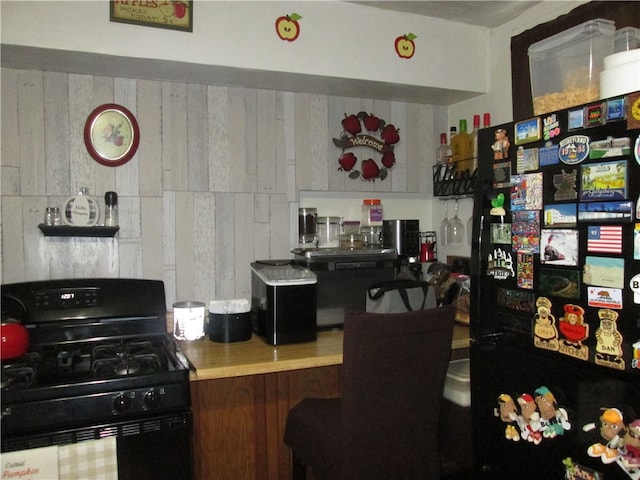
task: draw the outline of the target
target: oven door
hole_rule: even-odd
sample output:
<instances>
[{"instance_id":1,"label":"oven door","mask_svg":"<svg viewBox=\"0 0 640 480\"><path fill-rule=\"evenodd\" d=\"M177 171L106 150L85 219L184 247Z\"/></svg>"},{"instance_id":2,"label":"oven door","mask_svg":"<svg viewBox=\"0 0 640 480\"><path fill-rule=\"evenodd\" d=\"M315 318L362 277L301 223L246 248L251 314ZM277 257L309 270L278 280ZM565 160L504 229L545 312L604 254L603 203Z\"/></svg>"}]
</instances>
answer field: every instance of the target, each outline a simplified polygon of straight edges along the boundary
<instances>
[{"instance_id":1,"label":"oven door","mask_svg":"<svg viewBox=\"0 0 640 480\"><path fill-rule=\"evenodd\" d=\"M131 420L124 422L23 436L2 437L2 451L6 452L40 447L78 443L87 440L96 440L116 435L118 471L118 480L131 480L167 478L184 479L189 480L193 478L192 443L192 416L189 411L178 414L158 416L137 420Z\"/></svg>"}]
</instances>

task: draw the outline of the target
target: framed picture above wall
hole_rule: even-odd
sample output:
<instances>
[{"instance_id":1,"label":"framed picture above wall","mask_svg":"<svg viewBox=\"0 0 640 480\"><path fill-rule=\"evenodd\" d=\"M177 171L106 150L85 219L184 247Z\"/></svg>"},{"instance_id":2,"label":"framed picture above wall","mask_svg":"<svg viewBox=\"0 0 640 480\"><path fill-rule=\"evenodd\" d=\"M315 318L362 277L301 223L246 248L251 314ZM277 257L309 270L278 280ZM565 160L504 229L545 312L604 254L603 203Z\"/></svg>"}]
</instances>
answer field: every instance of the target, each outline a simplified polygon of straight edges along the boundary
<instances>
[{"instance_id":1,"label":"framed picture above wall","mask_svg":"<svg viewBox=\"0 0 640 480\"><path fill-rule=\"evenodd\" d=\"M193 0L187 0L157 1L151 2L135 2L116 0L109 1L110 9L110 21L115 22L132 24L191 32L193 31Z\"/></svg>"}]
</instances>

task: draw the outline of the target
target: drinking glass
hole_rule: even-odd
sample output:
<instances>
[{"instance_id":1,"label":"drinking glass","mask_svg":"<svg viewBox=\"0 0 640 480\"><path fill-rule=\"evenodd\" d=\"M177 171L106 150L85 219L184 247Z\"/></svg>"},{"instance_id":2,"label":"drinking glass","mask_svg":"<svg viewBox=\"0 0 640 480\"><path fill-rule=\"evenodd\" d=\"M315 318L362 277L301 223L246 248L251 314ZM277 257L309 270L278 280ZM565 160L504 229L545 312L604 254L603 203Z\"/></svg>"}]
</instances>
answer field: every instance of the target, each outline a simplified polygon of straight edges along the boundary
<instances>
[{"instance_id":1,"label":"drinking glass","mask_svg":"<svg viewBox=\"0 0 640 480\"><path fill-rule=\"evenodd\" d=\"M462 221L458 216L458 201L456 198L454 206L454 216L449 222L447 230L447 244L462 244L465 240L465 227Z\"/></svg>"},{"instance_id":2,"label":"drinking glass","mask_svg":"<svg viewBox=\"0 0 640 480\"><path fill-rule=\"evenodd\" d=\"M472 243L473 220L473 216L472 214L467 221L466 227L467 231L467 241L470 246Z\"/></svg>"},{"instance_id":3,"label":"drinking glass","mask_svg":"<svg viewBox=\"0 0 640 480\"><path fill-rule=\"evenodd\" d=\"M440 235L441 241L443 245L447 245L448 243L447 239L447 235L449 224L448 213L447 211L448 201L445 201L444 204L445 213L444 218L441 223L440 226Z\"/></svg>"}]
</instances>

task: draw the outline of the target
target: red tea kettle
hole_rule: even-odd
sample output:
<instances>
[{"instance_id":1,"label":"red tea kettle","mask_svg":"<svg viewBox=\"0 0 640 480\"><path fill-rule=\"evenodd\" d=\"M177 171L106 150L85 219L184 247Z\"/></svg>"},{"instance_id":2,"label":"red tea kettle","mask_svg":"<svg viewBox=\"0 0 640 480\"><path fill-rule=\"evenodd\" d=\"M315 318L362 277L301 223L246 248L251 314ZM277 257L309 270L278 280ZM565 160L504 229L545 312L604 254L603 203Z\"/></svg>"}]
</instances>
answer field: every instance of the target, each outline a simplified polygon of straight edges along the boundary
<instances>
[{"instance_id":1,"label":"red tea kettle","mask_svg":"<svg viewBox=\"0 0 640 480\"><path fill-rule=\"evenodd\" d=\"M0 360L8 360L20 357L26 353L29 346L29 333L27 329L23 324L16 320L8 317L7 321L3 319L0 325L0 334L1 338L0 349Z\"/></svg>"}]
</instances>

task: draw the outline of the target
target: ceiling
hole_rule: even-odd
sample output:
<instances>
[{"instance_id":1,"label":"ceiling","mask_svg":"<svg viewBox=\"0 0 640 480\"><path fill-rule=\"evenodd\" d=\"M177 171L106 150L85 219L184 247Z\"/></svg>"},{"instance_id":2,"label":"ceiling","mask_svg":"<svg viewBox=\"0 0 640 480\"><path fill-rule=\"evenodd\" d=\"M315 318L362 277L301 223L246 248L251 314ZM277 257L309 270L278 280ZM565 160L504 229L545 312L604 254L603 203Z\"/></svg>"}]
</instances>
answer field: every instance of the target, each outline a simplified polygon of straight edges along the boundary
<instances>
[{"instance_id":1,"label":"ceiling","mask_svg":"<svg viewBox=\"0 0 640 480\"><path fill-rule=\"evenodd\" d=\"M494 28L508 22L541 1L526 0L504 1L483 1L479 0L463 1L456 0L440 1L423 1L415 0L413 1L354 1L354 3L390 10L445 19L472 25Z\"/></svg>"}]
</instances>

